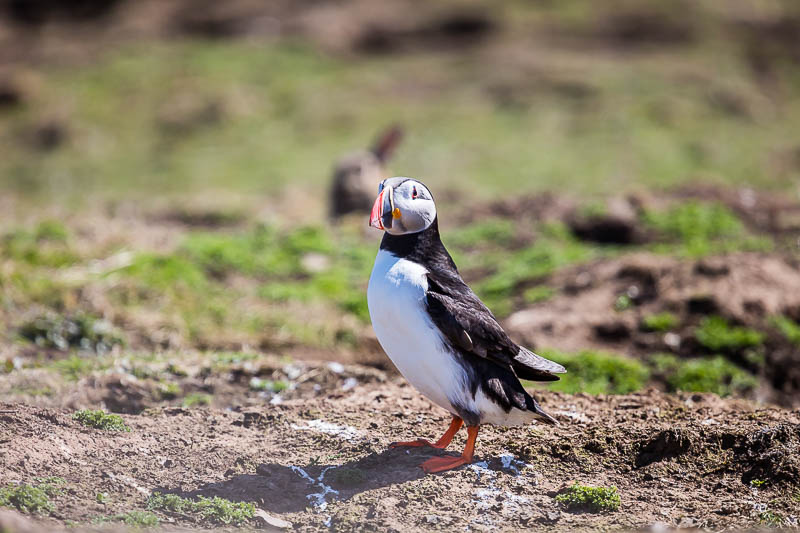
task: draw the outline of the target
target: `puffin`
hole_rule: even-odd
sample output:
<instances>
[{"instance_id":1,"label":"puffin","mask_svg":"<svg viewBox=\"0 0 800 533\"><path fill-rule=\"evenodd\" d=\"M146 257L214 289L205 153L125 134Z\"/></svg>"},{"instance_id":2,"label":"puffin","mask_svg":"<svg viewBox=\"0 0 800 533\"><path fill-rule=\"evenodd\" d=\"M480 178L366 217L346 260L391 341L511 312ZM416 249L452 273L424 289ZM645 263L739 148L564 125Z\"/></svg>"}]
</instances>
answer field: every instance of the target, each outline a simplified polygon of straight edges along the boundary
<instances>
[{"instance_id":1,"label":"puffin","mask_svg":"<svg viewBox=\"0 0 800 533\"><path fill-rule=\"evenodd\" d=\"M385 166L403 137L403 129L398 125L392 125L380 134L371 148L347 154L339 160L335 166L329 194L329 213L331 220L335 221L350 213L363 211L371 207L373 200L374 184L386 177Z\"/></svg>"},{"instance_id":2,"label":"puffin","mask_svg":"<svg viewBox=\"0 0 800 533\"><path fill-rule=\"evenodd\" d=\"M442 450L448 446L462 425L466 425L468 438L461 456L436 456L419 465L428 473L447 471L472 462L480 425L516 426L537 420L549 424L558 424L521 385L520 379L545 382L556 381L567 370L559 364L539 356L511 340L492 313L463 280L452 258L441 241L436 206L430 190L418 180L406 177L393 177L381 181L370 215L369 225L384 232L369 281L367 295L370 318L379 343L406 380L428 399L451 414L452 420L444 435L434 443L422 439L393 443L391 447L410 447L427 446Z\"/></svg>"}]
</instances>

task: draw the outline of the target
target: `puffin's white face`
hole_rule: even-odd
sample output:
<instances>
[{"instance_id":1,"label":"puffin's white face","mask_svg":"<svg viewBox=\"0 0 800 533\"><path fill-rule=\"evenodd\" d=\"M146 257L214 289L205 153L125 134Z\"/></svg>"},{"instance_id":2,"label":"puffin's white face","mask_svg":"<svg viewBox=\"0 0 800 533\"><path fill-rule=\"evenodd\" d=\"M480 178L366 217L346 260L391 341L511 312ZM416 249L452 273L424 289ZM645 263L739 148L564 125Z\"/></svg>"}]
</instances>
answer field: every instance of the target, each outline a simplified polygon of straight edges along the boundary
<instances>
[{"instance_id":1,"label":"puffin's white face","mask_svg":"<svg viewBox=\"0 0 800 533\"><path fill-rule=\"evenodd\" d=\"M373 207L370 219L370 226L383 230L393 235L401 235L420 232L428 228L433 222L436 217L436 208L431 193L425 185L414 179L403 177L393 177L385 180L379 185L378 194Z\"/></svg>"}]
</instances>

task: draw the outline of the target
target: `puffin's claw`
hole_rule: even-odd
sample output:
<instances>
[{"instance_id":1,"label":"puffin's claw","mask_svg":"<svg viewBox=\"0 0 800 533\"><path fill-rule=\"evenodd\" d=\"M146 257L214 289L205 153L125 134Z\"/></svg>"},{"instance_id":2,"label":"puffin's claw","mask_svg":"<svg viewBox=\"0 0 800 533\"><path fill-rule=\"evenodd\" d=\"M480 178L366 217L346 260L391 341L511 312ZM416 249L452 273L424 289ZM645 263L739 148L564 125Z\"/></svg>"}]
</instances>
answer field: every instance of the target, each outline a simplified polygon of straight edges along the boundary
<instances>
[{"instance_id":1,"label":"puffin's claw","mask_svg":"<svg viewBox=\"0 0 800 533\"><path fill-rule=\"evenodd\" d=\"M419 466L427 473L433 473L447 471L472 462L471 458L466 458L462 456L440 456L429 459Z\"/></svg>"},{"instance_id":2,"label":"puffin's claw","mask_svg":"<svg viewBox=\"0 0 800 533\"><path fill-rule=\"evenodd\" d=\"M426 461L420 465L426 473L431 473L440 472L456 468L463 465L473 463L474 449L479 429L479 425L467 427L468 437L467 442L461 456L457 457L447 456L434 457Z\"/></svg>"}]
</instances>

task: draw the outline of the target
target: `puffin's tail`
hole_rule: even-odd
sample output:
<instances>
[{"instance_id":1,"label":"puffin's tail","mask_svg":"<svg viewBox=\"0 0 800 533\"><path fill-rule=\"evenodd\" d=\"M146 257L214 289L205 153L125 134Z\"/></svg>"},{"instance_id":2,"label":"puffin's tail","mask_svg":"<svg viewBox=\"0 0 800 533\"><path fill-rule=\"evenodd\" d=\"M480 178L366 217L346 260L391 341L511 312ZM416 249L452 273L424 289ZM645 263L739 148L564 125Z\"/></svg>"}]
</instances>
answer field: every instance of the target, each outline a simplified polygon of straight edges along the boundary
<instances>
[{"instance_id":1,"label":"puffin's tail","mask_svg":"<svg viewBox=\"0 0 800 533\"><path fill-rule=\"evenodd\" d=\"M536 400L529 396L530 400L528 407L527 405L529 411L533 412L536 418L548 424L553 425L559 425L558 421L545 411L541 407Z\"/></svg>"}]
</instances>

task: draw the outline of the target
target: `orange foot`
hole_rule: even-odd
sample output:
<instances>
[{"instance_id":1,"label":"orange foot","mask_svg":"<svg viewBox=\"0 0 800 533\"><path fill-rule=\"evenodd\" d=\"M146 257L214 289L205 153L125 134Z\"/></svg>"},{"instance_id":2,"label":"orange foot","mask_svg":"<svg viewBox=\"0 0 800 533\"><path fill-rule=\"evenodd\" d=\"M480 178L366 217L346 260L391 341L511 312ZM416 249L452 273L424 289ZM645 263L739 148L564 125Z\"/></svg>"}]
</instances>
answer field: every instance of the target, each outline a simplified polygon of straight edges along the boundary
<instances>
[{"instance_id":1,"label":"orange foot","mask_svg":"<svg viewBox=\"0 0 800 533\"><path fill-rule=\"evenodd\" d=\"M471 426L467 428L468 436L466 445L460 457L445 456L443 457L434 457L426 461L420 465L426 473L432 473L445 471L456 468L463 465L472 463L473 459L475 443L477 438L479 426Z\"/></svg>"},{"instance_id":2,"label":"orange foot","mask_svg":"<svg viewBox=\"0 0 800 533\"><path fill-rule=\"evenodd\" d=\"M425 439L418 439L414 441L407 441L397 442L390 444L390 448L403 447L419 447L426 446L438 449L444 449L448 446L463 423L462 419L455 417L454 416L448 429L445 433L435 444Z\"/></svg>"},{"instance_id":3,"label":"orange foot","mask_svg":"<svg viewBox=\"0 0 800 533\"><path fill-rule=\"evenodd\" d=\"M419 466L427 473L433 473L447 471L472 462L471 459L468 459L462 456L455 457L449 456L445 456L441 457L434 457L426 461Z\"/></svg>"}]
</instances>

